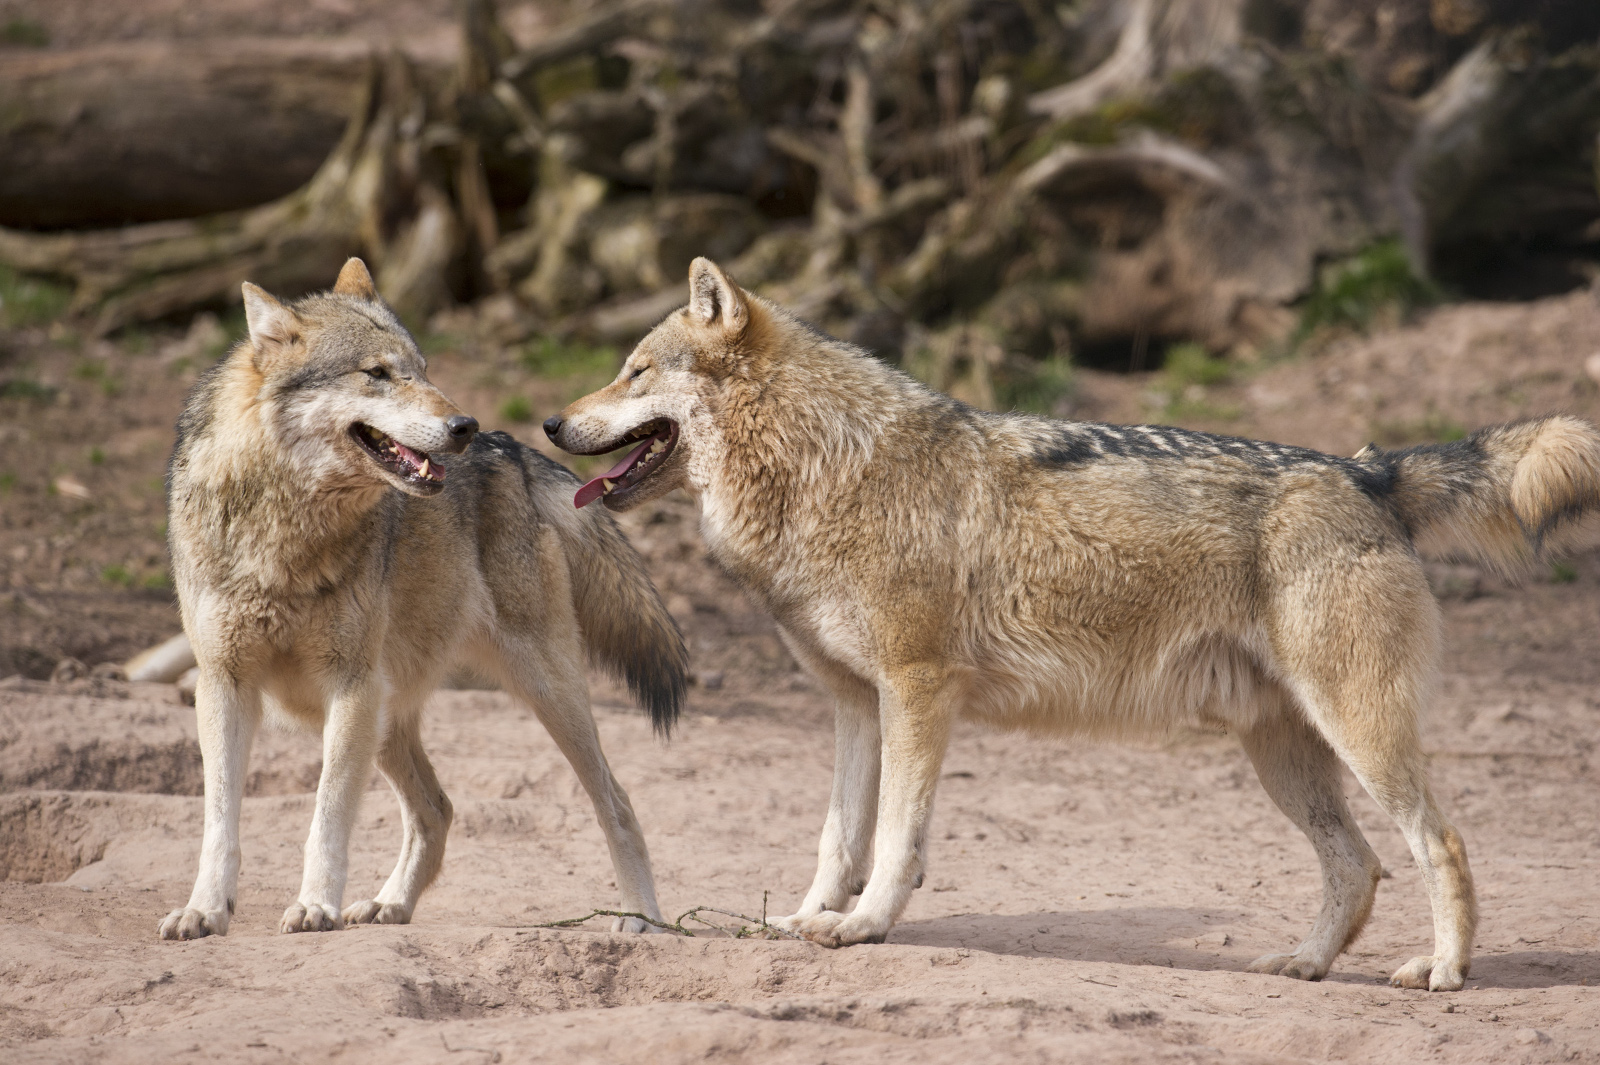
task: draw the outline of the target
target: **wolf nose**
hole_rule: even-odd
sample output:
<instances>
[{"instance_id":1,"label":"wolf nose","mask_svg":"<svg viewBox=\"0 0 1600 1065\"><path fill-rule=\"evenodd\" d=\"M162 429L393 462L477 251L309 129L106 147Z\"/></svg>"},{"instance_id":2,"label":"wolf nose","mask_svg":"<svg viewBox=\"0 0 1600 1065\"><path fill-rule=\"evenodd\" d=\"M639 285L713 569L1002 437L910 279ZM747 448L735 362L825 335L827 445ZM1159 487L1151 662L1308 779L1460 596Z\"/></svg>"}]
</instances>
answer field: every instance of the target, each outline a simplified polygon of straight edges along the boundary
<instances>
[{"instance_id":1,"label":"wolf nose","mask_svg":"<svg viewBox=\"0 0 1600 1065\"><path fill-rule=\"evenodd\" d=\"M446 429L453 439L459 441L469 440L478 429L478 422L473 417L462 415L450 417L446 422Z\"/></svg>"},{"instance_id":2,"label":"wolf nose","mask_svg":"<svg viewBox=\"0 0 1600 1065\"><path fill-rule=\"evenodd\" d=\"M543 422L543 428L547 436L553 440L559 432L563 424L563 418L558 414L550 417Z\"/></svg>"}]
</instances>

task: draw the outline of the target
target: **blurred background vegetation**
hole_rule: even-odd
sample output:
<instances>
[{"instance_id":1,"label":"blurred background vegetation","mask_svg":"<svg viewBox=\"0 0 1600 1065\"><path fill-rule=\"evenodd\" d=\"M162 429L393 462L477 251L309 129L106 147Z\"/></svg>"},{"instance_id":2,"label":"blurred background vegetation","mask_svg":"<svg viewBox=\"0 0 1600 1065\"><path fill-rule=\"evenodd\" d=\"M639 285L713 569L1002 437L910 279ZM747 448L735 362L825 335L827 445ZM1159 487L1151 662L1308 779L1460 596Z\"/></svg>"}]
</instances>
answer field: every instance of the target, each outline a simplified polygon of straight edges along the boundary
<instances>
[{"instance_id":1,"label":"blurred background vegetation","mask_svg":"<svg viewBox=\"0 0 1600 1065\"><path fill-rule=\"evenodd\" d=\"M0 673L47 677L61 657L118 662L174 627L161 474L185 392L244 332L238 285L247 278L287 297L328 286L347 255L362 255L430 358L430 376L485 424L549 450L537 423L611 377L629 345L684 299L689 260L710 254L747 286L937 387L979 406L1121 421L1161 421L1339 451L1458 438L1473 426L1561 408L1600 418L1600 260L1600 2L1570 0L325 0L0 0ZM713 594L684 523L667 522L645 535L662 587L704 591L681 621L706 640ZM606 460L553 456L584 474Z\"/></svg>"},{"instance_id":2,"label":"blurred background vegetation","mask_svg":"<svg viewBox=\"0 0 1600 1065\"><path fill-rule=\"evenodd\" d=\"M107 335L229 310L245 277L289 295L327 285L345 255L366 256L385 295L422 334L484 336L515 349L527 370L589 387L644 330L684 299L686 264L698 253L716 258L744 284L962 398L986 407L1057 411L1072 390L1074 367L1163 372L1164 413L1177 417L1204 387L1328 336L1401 320L1415 308L1453 298L1523 299L1580 288L1600 272L1600 4L1582 0L637 0L596 4L426 0L389 6L219 3L204 41L186 42L184 5L150 0L105 9L7 0L0 13L0 217L0 325L66 322L75 335ZM499 413L513 423L535 417L527 397L507 396ZM317 21L343 11L343 35Z\"/></svg>"}]
</instances>

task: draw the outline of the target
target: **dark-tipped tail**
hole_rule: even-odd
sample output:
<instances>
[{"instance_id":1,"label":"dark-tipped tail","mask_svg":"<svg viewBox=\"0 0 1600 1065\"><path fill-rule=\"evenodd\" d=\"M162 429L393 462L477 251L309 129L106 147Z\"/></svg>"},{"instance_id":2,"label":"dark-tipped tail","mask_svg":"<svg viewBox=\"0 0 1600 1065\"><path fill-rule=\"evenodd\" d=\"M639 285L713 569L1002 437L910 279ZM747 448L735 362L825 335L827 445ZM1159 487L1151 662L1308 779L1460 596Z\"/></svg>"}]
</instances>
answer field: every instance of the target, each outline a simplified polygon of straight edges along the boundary
<instances>
[{"instance_id":1,"label":"dark-tipped tail","mask_svg":"<svg viewBox=\"0 0 1600 1065\"><path fill-rule=\"evenodd\" d=\"M1554 416L1482 429L1459 441L1387 452L1370 445L1357 454L1356 460L1390 474L1390 500L1419 546L1445 553L1465 554L1502 571L1514 571L1538 559L1586 514L1600 508L1600 430L1588 422L1572 416Z\"/></svg>"},{"instance_id":2,"label":"dark-tipped tail","mask_svg":"<svg viewBox=\"0 0 1600 1065\"><path fill-rule=\"evenodd\" d=\"M580 520L582 539L569 543L568 556L576 612L590 660L626 682L636 699L649 713L655 732L667 738L680 713L688 682L688 654L681 632L665 607L640 558L609 516L596 509Z\"/></svg>"}]
</instances>

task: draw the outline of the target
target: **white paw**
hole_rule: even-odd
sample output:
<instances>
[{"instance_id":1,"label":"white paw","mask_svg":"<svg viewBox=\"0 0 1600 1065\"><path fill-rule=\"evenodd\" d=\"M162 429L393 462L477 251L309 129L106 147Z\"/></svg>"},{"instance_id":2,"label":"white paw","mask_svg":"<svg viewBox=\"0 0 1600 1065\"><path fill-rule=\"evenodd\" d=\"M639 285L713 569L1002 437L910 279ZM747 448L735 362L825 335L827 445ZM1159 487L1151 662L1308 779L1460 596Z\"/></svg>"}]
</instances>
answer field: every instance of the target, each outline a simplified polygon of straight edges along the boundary
<instances>
[{"instance_id":1,"label":"white paw","mask_svg":"<svg viewBox=\"0 0 1600 1065\"><path fill-rule=\"evenodd\" d=\"M308 905L298 901L286 909L280 925L280 932L291 933L307 931L329 931L343 929L343 920L338 909L324 904L314 903Z\"/></svg>"},{"instance_id":2,"label":"white paw","mask_svg":"<svg viewBox=\"0 0 1600 1065\"><path fill-rule=\"evenodd\" d=\"M635 917L617 917L612 919L611 931L618 933L645 934L660 932L665 930Z\"/></svg>"},{"instance_id":3,"label":"white paw","mask_svg":"<svg viewBox=\"0 0 1600 1065\"><path fill-rule=\"evenodd\" d=\"M1391 986L1415 989L1425 989L1433 991L1454 991L1462 989L1467 973L1466 967L1451 965L1433 956L1420 956L1410 960L1393 974L1390 979Z\"/></svg>"},{"instance_id":4,"label":"white paw","mask_svg":"<svg viewBox=\"0 0 1600 1065\"><path fill-rule=\"evenodd\" d=\"M772 922L774 925L799 934L812 941L831 948L863 943L880 943L884 941L892 925L891 921L868 914L857 913L845 914L832 911L823 912L803 919L798 915Z\"/></svg>"},{"instance_id":5,"label":"white paw","mask_svg":"<svg viewBox=\"0 0 1600 1065\"><path fill-rule=\"evenodd\" d=\"M411 919L411 911L401 903L382 903L374 899L357 901L345 907L342 914L345 925L364 924L409 924Z\"/></svg>"},{"instance_id":6,"label":"white paw","mask_svg":"<svg viewBox=\"0 0 1600 1065\"><path fill-rule=\"evenodd\" d=\"M226 935L229 925L229 915L227 911L203 911L185 908L172 911L159 924L159 936L165 940L192 940L214 935Z\"/></svg>"},{"instance_id":7,"label":"white paw","mask_svg":"<svg viewBox=\"0 0 1600 1065\"><path fill-rule=\"evenodd\" d=\"M1314 961L1291 954L1265 955L1252 962L1248 967L1248 972L1279 975L1293 979L1312 981L1321 980L1327 973L1329 967L1317 965Z\"/></svg>"}]
</instances>

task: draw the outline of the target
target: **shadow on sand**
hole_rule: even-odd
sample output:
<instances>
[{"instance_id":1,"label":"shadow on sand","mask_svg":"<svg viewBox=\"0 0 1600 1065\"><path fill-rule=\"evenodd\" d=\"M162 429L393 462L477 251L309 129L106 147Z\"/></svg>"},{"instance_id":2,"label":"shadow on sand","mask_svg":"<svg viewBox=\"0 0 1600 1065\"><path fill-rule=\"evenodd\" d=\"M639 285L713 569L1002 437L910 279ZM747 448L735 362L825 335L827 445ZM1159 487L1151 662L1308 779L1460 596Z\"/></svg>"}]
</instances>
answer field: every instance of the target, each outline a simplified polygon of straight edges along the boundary
<instances>
[{"instance_id":1,"label":"shadow on sand","mask_svg":"<svg viewBox=\"0 0 1600 1065\"><path fill-rule=\"evenodd\" d=\"M1245 916L1228 911L1167 907L1135 908L1080 912L1045 912L1022 915L966 914L898 925L890 935L891 943L976 950L993 954L1204 971L1245 972L1250 960L1270 947L1252 950L1233 943L1203 941L1240 924ZM1600 952L1549 950L1478 954L1468 986L1491 988L1538 988L1600 984ZM1328 982L1362 984L1377 982L1376 974L1360 970L1384 964L1371 958L1355 959L1343 956L1327 978ZM1396 957L1395 966L1407 959Z\"/></svg>"}]
</instances>

